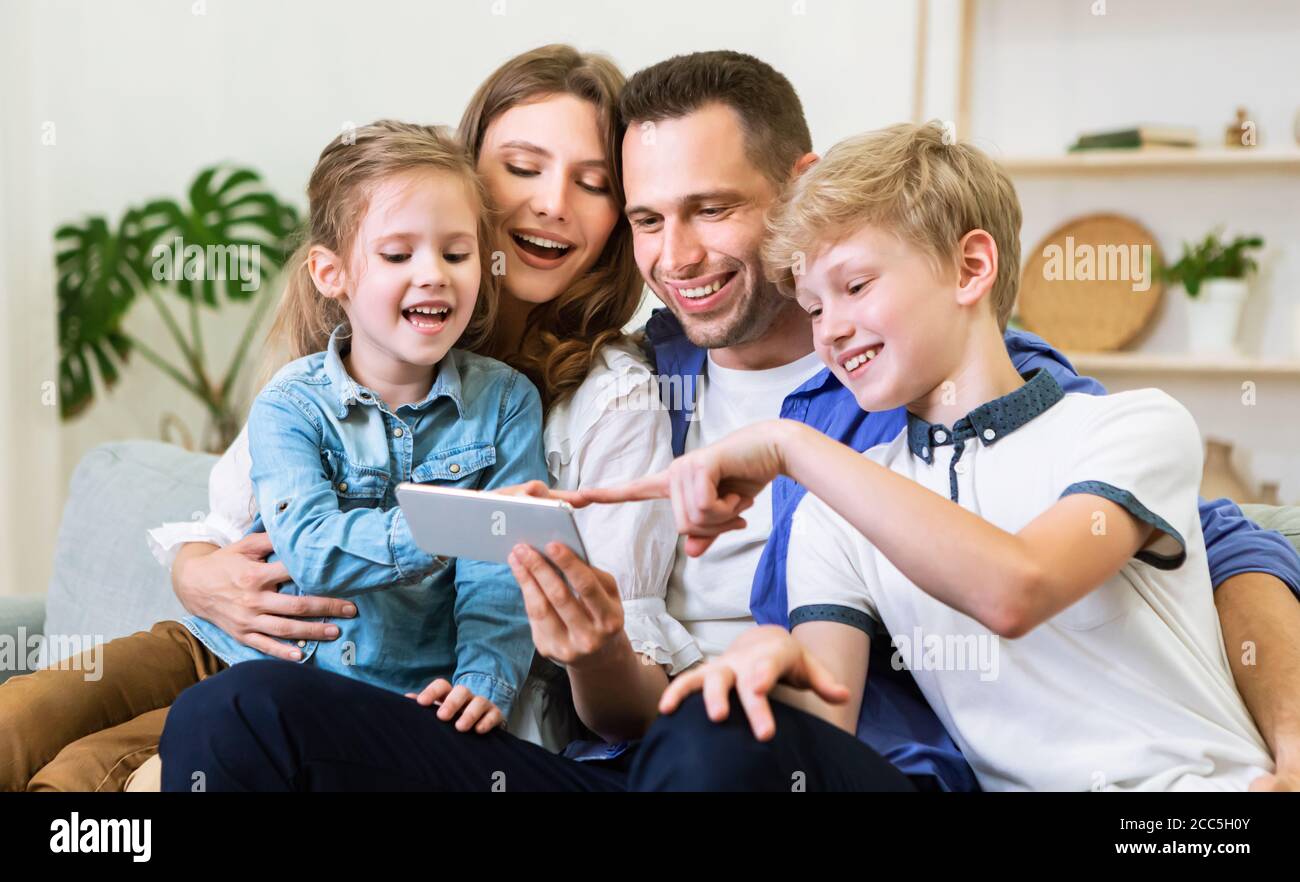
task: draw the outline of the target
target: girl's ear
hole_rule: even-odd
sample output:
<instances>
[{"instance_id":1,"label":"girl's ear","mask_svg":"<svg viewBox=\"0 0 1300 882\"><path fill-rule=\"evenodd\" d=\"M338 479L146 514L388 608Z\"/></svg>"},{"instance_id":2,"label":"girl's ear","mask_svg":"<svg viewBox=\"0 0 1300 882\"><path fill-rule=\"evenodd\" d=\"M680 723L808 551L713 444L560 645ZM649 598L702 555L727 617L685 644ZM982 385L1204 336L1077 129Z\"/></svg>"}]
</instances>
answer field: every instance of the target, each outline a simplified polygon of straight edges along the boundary
<instances>
[{"instance_id":1,"label":"girl's ear","mask_svg":"<svg viewBox=\"0 0 1300 882\"><path fill-rule=\"evenodd\" d=\"M308 270L319 292L327 298L344 301L346 293L344 264L340 257L331 250L320 245L313 245L309 250L307 261Z\"/></svg>"},{"instance_id":2,"label":"girl's ear","mask_svg":"<svg viewBox=\"0 0 1300 882\"><path fill-rule=\"evenodd\" d=\"M977 303L989 293L997 277L998 261L997 245L991 234L980 228L966 234L959 243L958 254L958 285L956 293L957 302L963 306L969 306Z\"/></svg>"}]
</instances>

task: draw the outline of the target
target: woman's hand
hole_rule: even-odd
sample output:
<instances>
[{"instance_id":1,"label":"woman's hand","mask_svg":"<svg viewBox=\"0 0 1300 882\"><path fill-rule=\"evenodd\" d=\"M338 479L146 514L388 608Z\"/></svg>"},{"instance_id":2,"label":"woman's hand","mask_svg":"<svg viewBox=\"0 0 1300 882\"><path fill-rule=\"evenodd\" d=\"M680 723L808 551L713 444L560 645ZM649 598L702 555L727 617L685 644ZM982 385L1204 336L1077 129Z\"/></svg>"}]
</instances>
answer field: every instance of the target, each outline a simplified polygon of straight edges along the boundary
<instances>
[{"instance_id":1,"label":"woman's hand","mask_svg":"<svg viewBox=\"0 0 1300 882\"><path fill-rule=\"evenodd\" d=\"M628 502L659 498L671 498L678 532L688 537L684 547L689 556L700 556L720 533L745 527L746 523L739 515L751 506L761 490L782 473L784 468L783 447L800 427L789 420L769 420L740 429L717 442L679 457L664 471L614 487L584 489L573 493L573 504Z\"/></svg>"},{"instance_id":2,"label":"woman's hand","mask_svg":"<svg viewBox=\"0 0 1300 882\"><path fill-rule=\"evenodd\" d=\"M628 646L624 630L624 615L619 589L613 576L584 562L565 545L553 542L545 549L550 559L522 542L513 549L507 561L522 591L536 649L544 657L569 667L603 663L608 655Z\"/></svg>"},{"instance_id":3,"label":"woman's hand","mask_svg":"<svg viewBox=\"0 0 1300 882\"><path fill-rule=\"evenodd\" d=\"M731 689L736 690L756 739L764 742L775 735L775 724L768 697L778 682L800 689L809 689L829 703L842 704L849 700L849 690L835 680L831 672L785 629L774 625L753 627L741 634L718 660L696 666L673 679L660 700L659 711L665 714L672 713L688 695L702 690L709 719L719 723L729 716Z\"/></svg>"},{"instance_id":4,"label":"woman's hand","mask_svg":"<svg viewBox=\"0 0 1300 882\"><path fill-rule=\"evenodd\" d=\"M418 693L405 693L407 697L426 707L438 705L437 718L446 722L456 718L455 727L460 732L474 731L478 734L484 734L505 723L504 715L494 703L484 697L475 695L464 685L452 686L446 679L438 678Z\"/></svg>"},{"instance_id":5,"label":"woman's hand","mask_svg":"<svg viewBox=\"0 0 1300 882\"><path fill-rule=\"evenodd\" d=\"M356 615L356 605L343 599L278 593L278 585L291 580L282 562L269 563L265 560L272 552L272 544L266 532L251 533L223 549L207 543L186 543L178 553L172 568L173 590L188 611L209 621L240 642L267 655L290 661L302 659L301 649L280 640L328 641L338 638L339 628L331 623L303 621L304 617L350 618Z\"/></svg>"}]
</instances>

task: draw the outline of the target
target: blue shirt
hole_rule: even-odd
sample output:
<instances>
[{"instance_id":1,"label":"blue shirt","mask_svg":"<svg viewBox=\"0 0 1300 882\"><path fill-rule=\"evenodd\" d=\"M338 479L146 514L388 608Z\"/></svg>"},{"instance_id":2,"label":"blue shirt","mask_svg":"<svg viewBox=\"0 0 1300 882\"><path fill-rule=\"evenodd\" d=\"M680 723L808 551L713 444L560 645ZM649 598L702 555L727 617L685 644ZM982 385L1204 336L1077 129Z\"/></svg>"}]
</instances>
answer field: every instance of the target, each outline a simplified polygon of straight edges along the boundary
<instances>
[{"instance_id":1,"label":"blue shirt","mask_svg":"<svg viewBox=\"0 0 1300 882\"><path fill-rule=\"evenodd\" d=\"M893 650L886 640L873 641L857 735L908 775L933 777L938 787L948 790L978 790L973 772L906 670L896 670L890 662ZM1200 513L1213 585L1245 572L1263 572L1281 579L1300 599L1300 559L1283 535L1256 527L1231 500L1200 501ZM827 368L785 397L779 415L807 424L860 452L893 439L907 426L906 409L867 413ZM689 341L674 314L661 308L653 313L645 329L648 354L658 374L672 382L659 382L671 420L674 456L684 453L688 425L693 418L699 377L705 373L706 352ZM757 568L751 590L751 611L758 623L788 626L786 563L793 514L807 490L784 475L772 485L772 530ZM1066 392L1106 393L1096 380L1078 376L1069 361L1042 339L1028 332L1008 331L1005 340L1011 360L1021 375L1045 368Z\"/></svg>"},{"instance_id":2,"label":"blue shirt","mask_svg":"<svg viewBox=\"0 0 1300 882\"><path fill-rule=\"evenodd\" d=\"M355 618L334 620L342 632L336 640L301 644L304 664L312 664L398 692L418 691L439 676L493 701L507 717L535 653L522 597L508 566L478 561L436 559L415 545L405 516L396 503L395 488L402 481L484 490L547 478L542 441L541 403L536 389L524 376L495 360L453 349L440 361L432 388L423 400L391 410L374 391L357 384L344 370L337 328L326 351L298 359L280 370L254 401L248 423L254 497L261 513L249 532L265 528L292 581L279 588L284 593L343 597L357 605ZM183 622L210 649L229 664L266 657L198 617Z\"/></svg>"}]
</instances>

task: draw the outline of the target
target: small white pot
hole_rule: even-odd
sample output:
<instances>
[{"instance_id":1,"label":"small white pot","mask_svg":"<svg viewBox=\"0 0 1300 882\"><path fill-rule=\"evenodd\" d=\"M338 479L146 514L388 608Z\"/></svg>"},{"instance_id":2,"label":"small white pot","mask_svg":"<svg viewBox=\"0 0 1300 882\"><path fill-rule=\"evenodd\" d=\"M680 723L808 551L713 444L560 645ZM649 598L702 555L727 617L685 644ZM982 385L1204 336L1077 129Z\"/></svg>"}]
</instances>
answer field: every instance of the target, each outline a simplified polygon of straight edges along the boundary
<instances>
[{"instance_id":1,"label":"small white pot","mask_svg":"<svg viewBox=\"0 0 1300 882\"><path fill-rule=\"evenodd\" d=\"M1189 350L1194 353L1237 354L1236 339L1238 327L1249 289L1245 279L1206 279L1202 284L1197 296L1187 298L1187 306L1189 337Z\"/></svg>"}]
</instances>

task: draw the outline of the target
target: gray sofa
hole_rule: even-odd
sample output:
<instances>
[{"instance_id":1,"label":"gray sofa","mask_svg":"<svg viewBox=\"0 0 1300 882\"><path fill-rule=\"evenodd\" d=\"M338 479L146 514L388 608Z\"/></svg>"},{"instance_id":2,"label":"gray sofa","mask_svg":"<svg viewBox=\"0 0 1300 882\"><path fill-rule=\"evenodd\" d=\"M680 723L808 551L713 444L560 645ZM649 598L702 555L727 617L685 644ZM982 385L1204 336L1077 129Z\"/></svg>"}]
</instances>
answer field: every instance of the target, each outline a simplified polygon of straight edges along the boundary
<instances>
[{"instance_id":1,"label":"gray sofa","mask_svg":"<svg viewBox=\"0 0 1300 882\"><path fill-rule=\"evenodd\" d=\"M77 645L71 637L110 640L186 614L172 592L169 573L155 560L147 544L146 529L162 522L202 517L208 507L208 475L217 458L157 442L135 441L100 445L88 453L75 468L57 539L53 571L46 595L0 598L0 634L30 639L35 635L66 635L67 640L49 641L48 650L57 656L61 647ZM27 671L23 668L0 671L0 681Z\"/></svg>"},{"instance_id":2,"label":"gray sofa","mask_svg":"<svg viewBox=\"0 0 1300 882\"><path fill-rule=\"evenodd\" d=\"M216 458L156 442L136 441L105 444L89 452L75 469L58 536L53 573L46 596L0 597L0 636L85 635L108 640L150 627L156 621L183 616L184 611L171 590L169 574L151 555L144 531L162 522L200 517L207 511L207 477ZM1300 550L1300 507L1245 506L1246 513L1263 526L1279 530ZM0 670L0 681L26 670Z\"/></svg>"}]
</instances>

